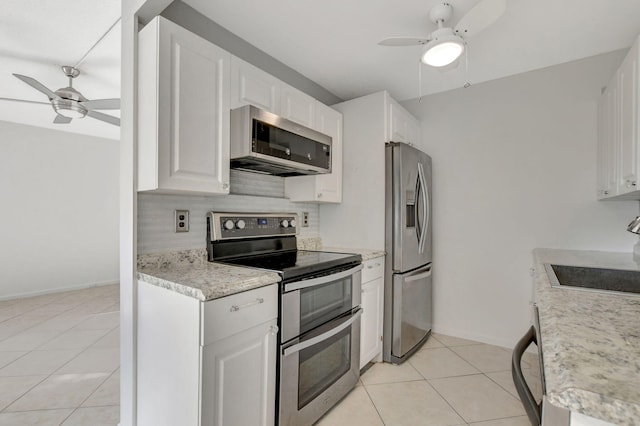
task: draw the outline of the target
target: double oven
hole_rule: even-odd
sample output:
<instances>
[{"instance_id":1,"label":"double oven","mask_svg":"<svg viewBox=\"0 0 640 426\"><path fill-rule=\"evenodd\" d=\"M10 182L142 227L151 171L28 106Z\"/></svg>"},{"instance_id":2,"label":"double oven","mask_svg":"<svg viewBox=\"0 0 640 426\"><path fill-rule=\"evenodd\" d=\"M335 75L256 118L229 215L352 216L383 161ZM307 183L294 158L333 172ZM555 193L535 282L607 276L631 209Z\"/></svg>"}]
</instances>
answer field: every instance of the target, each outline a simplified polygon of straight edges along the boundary
<instances>
[{"instance_id":1,"label":"double oven","mask_svg":"<svg viewBox=\"0 0 640 426\"><path fill-rule=\"evenodd\" d=\"M274 271L281 275L279 311L277 418L277 425L312 425L354 387L359 378L361 277L361 256L354 254L296 250L297 218L295 214L247 214L210 212L207 216L207 244L209 260Z\"/></svg>"}]
</instances>

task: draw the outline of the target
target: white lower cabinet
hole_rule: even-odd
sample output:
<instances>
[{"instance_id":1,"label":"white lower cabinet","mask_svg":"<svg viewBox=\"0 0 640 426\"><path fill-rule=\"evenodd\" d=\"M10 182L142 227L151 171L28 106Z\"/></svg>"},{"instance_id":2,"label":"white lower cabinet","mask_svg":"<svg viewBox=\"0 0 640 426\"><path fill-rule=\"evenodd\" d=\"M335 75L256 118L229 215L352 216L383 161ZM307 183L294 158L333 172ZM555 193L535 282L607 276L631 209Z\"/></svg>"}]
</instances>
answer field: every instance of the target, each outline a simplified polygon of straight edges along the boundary
<instances>
[{"instance_id":1,"label":"white lower cabinet","mask_svg":"<svg viewBox=\"0 0 640 426\"><path fill-rule=\"evenodd\" d=\"M275 419L275 389L277 346L277 320L278 292L276 284L205 302L145 282L140 280L138 299L137 418L139 425L169 426L178 425L192 426L250 425L271 426Z\"/></svg>"},{"instance_id":2,"label":"white lower cabinet","mask_svg":"<svg viewBox=\"0 0 640 426\"><path fill-rule=\"evenodd\" d=\"M381 356L382 354L384 286L384 257L379 257L364 262L362 276L361 304L363 311L361 319L360 367L363 368L368 362L373 361L378 362L382 360Z\"/></svg>"},{"instance_id":3,"label":"white lower cabinet","mask_svg":"<svg viewBox=\"0 0 640 426\"><path fill-rule=\"evenodd\" d=\"M275 416L275 380L277 320L273 319L257 326L208 345L203 348L202 413L202 425L224 426L229 425L273 425Z\"/></svg>"}]
</instances>

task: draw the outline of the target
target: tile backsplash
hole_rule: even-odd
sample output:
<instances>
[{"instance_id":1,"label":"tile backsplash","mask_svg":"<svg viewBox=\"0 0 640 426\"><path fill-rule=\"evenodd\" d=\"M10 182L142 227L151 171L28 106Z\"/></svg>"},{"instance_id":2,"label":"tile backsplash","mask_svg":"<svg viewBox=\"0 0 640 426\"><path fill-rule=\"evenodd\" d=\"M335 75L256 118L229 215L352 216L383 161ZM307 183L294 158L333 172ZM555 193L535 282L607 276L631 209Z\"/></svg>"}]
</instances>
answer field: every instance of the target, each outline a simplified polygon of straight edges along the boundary
<instances>
[{"instance_id":1,"label":"tile backsplash","mask_svg":"<svg viewBox=\"0 0 640 426\"><path fill-rule=\"evenodd\" d=\"M143 254L182 250L206 248L206 213L210 211L253 212L286 212L297 213L301 222L302 212L309 212L309 227L300 227L298 238L317 238L319 225L319 209L317 204L309 203L294 203L284 198L244 195L204 196L180 195L164 195L144 193L138 193L138 226L137 230L138 242L138 254ZM174 222L174 212L177 209L190 211L190 231L185 233L175 233ZM278 191L278 185L274 184L269 188L270 181L265 180L260 184L246 185L247 189L259 187L261 193L275 194L274 191ZM232 193L234 188L232 180Z\"/></svg>"}]
</instances>

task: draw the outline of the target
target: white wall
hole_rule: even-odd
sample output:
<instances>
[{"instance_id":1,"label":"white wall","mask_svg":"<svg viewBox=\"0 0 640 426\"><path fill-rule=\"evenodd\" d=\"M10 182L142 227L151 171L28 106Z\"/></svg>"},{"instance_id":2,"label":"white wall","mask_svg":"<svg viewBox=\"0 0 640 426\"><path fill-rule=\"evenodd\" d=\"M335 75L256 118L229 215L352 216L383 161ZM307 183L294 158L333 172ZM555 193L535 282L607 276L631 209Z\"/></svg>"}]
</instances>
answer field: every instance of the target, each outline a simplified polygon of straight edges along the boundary
<instances>
[{"instance_id":1,"label":"white wall","mask_svg":"<svg viewBox=\"0 0 640 426\"><path fill-rule=\"evenodd\" d=\"M118 282L118 210L119 142L112 140L0 121L0 195L2 202L0 221L3 225L0 242L0 299L51 292L100 284Z\"/></svg>"},{"instance_id":2,"label":"white wall","mask_svg":"<svg viewBox=\"0 0 640 426\"><path fill-rule=\"evenodd\" d=\"M634 201L596 202L596 103L600 90L621 62L622 52L608 54L427 97L420 104L416 100L403 104L422 120L423 140L422 147L433 159L434 241L434 331L511 347L525 331L530 321L529 302L532 298L532 280L528 274L532 263L531 249L541 247L630 252L637 238L626 232L626 225L638 214L638 203Z\"/></svg>"}]
</instances>

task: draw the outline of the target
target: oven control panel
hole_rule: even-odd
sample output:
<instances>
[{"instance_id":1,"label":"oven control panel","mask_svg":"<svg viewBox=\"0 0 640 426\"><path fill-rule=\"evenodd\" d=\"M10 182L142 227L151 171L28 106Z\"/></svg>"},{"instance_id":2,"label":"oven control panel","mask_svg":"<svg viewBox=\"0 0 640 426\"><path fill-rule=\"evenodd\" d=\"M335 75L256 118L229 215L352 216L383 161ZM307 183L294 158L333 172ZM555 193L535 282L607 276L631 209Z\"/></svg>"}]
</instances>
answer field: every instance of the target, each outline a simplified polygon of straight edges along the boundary
<instances>
[{"instance_id":1,"label":"oven control panel","mask_svg":"<svg viewBox=\"0 0 640 426\"><path fill-rule=\"evenodd\" d=\"M297 214L293 213L269 213L261 214L253 213L249 214L237 213L223 213L209 212L207 215L211 241L241 238L254 238L258 237L297 235L298 223Z\"/></svg>"}]
</instances>

